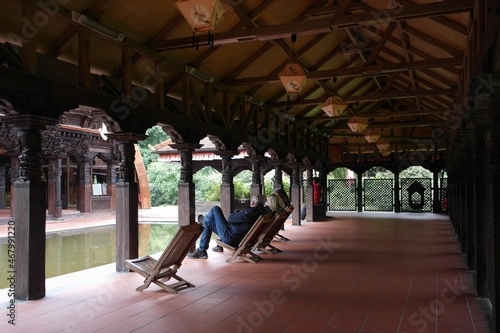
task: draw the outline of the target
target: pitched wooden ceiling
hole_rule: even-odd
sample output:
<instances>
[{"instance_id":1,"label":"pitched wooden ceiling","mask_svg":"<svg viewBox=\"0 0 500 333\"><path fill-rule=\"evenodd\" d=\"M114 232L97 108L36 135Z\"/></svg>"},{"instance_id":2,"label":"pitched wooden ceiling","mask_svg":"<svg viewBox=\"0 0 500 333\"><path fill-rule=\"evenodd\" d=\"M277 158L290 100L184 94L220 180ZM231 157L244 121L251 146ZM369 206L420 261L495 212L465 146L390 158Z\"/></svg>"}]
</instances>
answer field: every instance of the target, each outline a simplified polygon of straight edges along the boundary
<instances>
[{"instance_id":1,"label":"pitched wooden ceiling","mask_svg":"<svg viewBox=\"0 0 500 333\"><path fill-rule=\"evenodd\" d=\"M400 152L416 150L447 151L450 140L433 140L438 132L443 139L452 136L452 124L447 120L463 91L464 63L469 45L469 24L473 16L474 1L470 0L383 0L296 0L224 0L225 14L215 29L211 46L205 33L198 36L198 44L194 47L192 30L171 1L157 0L34 1L30 14L23 16L23 0L3 0L0 15L0 42L19 42L19 35L37 39L38 52L75 64L79 63L79 32L84 28L72 19L72 14L82 14L125 36L116 40L90 30L88 61L92 72L117 77L123 67L123 45L130 45L132 53L129 74L135 84L150 86L157 82L144 80L151 77L161 58L163 64L159 71L165 95L176 98L183 98L182 71L190 72L268 106L291 121L329 137L332 152L339 155L380 154L374 143L368 143L362 134L354 134L346 124L355 114L369 119L368 129L375 131L391 143L391 149ZM307 81L298 94L287 94L278 78L278 74L295 56L307 72ZM321 104L331 95L340 95L349 106L340 117L329 117L321 109ZM292 35L296 35L296 42L292 44Z\"/></svg>"}]
</instances>

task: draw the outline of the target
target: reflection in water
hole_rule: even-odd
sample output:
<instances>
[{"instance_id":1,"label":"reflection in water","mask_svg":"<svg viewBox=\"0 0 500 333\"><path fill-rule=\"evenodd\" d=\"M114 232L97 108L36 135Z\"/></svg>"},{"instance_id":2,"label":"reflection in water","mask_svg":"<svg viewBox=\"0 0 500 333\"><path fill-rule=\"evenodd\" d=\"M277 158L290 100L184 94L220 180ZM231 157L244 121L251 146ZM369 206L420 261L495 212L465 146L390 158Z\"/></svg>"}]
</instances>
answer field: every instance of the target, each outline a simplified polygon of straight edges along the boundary
<instances>
[{"instance_id":1,"label":"reflection in water","mask_svg":"<svg viewBox=\"0 0 500 333\"><path fill-rule=\"evenodd\" d=\"M52 277L99 266L115 262L116 250L116 234L114 225L68 230L50 233L46 235L46 278ZM153 254L163 251L173 237L177 230L178 224L139 224L139 255ZM2 268L4 263L8 263L7 238L0 238L0 261ZM9 287L7 270L1 268L0 273L0 289Z\"/></svg>"}]
</instances>

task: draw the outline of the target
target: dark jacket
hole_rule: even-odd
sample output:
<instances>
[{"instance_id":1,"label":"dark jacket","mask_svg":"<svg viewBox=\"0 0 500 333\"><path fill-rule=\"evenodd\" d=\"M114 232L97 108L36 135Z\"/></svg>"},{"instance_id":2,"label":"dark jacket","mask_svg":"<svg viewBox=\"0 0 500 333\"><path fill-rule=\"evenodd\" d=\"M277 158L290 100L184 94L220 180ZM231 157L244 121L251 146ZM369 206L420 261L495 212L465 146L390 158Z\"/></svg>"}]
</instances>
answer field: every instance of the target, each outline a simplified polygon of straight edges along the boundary
<instances>
[{"instance_id":1,"label":"dark jacket","mask_svg":"<svg viewBox=\"0 0 500 333\"><path fill-rule=\"evenodd\" d=\"M251 228L260 215L267 213L266 209L261 205L255 207L248 207L244 209L236 211L230 214L226 221L231 225L231 230L236 238L235 241L240 242Z\"/></svg>"}]
</instances>

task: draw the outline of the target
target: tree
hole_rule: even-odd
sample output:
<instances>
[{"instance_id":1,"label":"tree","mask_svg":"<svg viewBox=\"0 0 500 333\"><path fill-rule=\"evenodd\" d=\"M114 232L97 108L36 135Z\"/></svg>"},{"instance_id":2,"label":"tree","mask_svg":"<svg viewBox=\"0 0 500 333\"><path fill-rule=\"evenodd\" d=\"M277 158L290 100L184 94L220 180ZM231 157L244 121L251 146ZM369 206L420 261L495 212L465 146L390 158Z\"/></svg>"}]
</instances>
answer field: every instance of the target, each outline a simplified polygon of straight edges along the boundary
<instances>
[{"instance_id":1,"label":"tree","mask_svg":"<svg viewBox=\"0 0 500 333\"><path fill-rule=\"evenodd\" d=\"M222 177L220 173L216 170L210 167L205 167L200 170L194 174L193 179L195 184L196 192L196 201L220 201L220 185L222 181Z\"/></svg>"},{"instance_id":2,"label":"tree","mask_svg":"<svg viewBox=\"0 0 500 333\"><path fill-rule=\"evenodd\" d=\"M160 126L153 126L145 132L148 137L144 140L139 142L138 144L141 154L143 158L146 169L148 169L149 165L154 162L158 162L158 155L152 152L151 147L165 141L169 139L169 137L163 130Z\"/></svg>"},{"instance_id":3,"label":"tree","mask_svg":"<svg viewBox=\"0 0 500 333\"><path fill-rule=\"evenodd\" d=\"M152 206L174 205L178 204L178 183L180 179L180 163L170 163L154 162L149 165L148 172L148 179L150 186L150 193Z\"/></svg>"},{"instance_id":4,"label":"tree","mask_svg":"<svg viewBox=\"0 0 500 333\"><path fill-rule=\"evenodd\" d=\"M432 172L420 166L412 166L407 169L400 172L400 178L432 178L433 176Z\"/></svg>"}]
</instances>

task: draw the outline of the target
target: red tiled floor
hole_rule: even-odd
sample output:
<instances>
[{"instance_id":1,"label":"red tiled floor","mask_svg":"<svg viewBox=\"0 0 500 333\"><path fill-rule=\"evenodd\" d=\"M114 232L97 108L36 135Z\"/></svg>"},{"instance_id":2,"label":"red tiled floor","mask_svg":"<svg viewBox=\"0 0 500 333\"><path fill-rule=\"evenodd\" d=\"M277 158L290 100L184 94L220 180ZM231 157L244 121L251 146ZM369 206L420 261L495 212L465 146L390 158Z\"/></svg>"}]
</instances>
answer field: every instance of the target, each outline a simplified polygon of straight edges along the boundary
<instances>
[{"instance_id":1,"label":"red tiled floor","mask_svg":"<svg viewBox=\"0 0 500 333\"><path fill-rule=\"evenodd\" d=\"M284 252L274 255L262 254L264 260L256 264L239 261L226 263L227 253L209 253L209 260L185 260L178 274L196 285L175 295L166 293L154 285L142 292L134 291L143 281L137 273L114 273L114 264L47 280L47 297L36 301L16 301L16 327L7 324L5 318L0 323L0 332L29 332L36 328L37 332L175 332L184 333L211 332L274 333L315 332L322 333L465 332L486 333L488 329L476 298L452 229L446 216L430 214L335 213L335 218L292 227L288 224L282 234L292 240L275 244Z\"/></svg>"}]
</instances>

